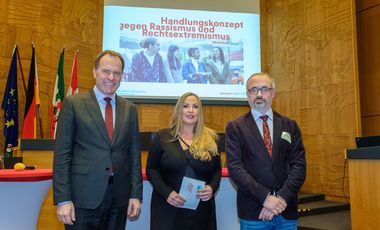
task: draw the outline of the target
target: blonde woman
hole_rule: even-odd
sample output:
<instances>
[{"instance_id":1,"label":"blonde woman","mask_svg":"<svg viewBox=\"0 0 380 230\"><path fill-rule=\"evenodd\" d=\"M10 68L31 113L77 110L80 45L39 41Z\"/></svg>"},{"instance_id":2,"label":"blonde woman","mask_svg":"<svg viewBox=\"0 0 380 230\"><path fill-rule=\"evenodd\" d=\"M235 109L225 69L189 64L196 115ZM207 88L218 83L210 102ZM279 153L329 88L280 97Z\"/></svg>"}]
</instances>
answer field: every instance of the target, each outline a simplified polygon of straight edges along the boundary
<instances>
[{"instance_id":1,"label":"blonde woman","mask_svg":"<svg viewBox=\"0 0 380 230\"><path fill-rule=\"evenodd\" d=\"M153 185L153 190L151 204L151 217L150 230L174 230L178 229L185 230L212 230L216 229L216 220L214 195L219 186L221 175L221 167L220 156L217 149L217 136L215 132L204 126L202 106L200 99L196 94L190 92L181 96L176 105L170 127L159 131L150 148L148 157L146 170L148 179ZM197 197L201 200L195 210L182 208L186 201L179 193L183 177L187 177L199 180L204 181L205 185L203 189L197 190Z\"/></svg>"}]
</instances>

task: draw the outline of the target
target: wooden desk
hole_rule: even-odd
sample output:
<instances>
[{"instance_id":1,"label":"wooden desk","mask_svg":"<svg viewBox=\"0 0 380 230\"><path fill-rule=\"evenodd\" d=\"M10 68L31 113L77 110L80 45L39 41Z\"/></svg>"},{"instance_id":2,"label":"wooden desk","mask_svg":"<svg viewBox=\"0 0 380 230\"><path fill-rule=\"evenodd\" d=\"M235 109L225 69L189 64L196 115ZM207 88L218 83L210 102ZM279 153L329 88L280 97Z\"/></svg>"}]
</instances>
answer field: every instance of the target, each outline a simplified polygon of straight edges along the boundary
<instances>
[{"instance_id":1,"label":"wooden desk","mask_svg":"<svg viewBox=\"0 0 380 230\"><path fill-rule=\"evenodd\" d=\"M351 225L353 230L372 229L378 229L380 204L380 146L378 147L373 147L353 149L347 150L347 156L349 168L350 199L351 209Z\"/></svg>"}]
</instances>

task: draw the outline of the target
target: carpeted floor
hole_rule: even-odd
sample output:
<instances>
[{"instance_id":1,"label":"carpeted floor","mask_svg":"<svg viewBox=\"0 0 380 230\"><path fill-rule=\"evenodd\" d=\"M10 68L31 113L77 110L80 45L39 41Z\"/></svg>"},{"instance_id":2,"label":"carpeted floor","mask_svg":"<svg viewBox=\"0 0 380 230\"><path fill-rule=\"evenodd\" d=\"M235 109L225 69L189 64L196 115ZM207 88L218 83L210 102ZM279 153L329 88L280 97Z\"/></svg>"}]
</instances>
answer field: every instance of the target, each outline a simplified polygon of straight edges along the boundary
<instances>
[{"instance_id":1,"label":"carpeted floor","mask_svg":"<svg viewBox=\"0 0 380 230\"><path fill-rule=\"evenodd\" d=\"M314 229L335 230L350 230L351 228L350 212L351 211L347 210L345 211L335 212L318 215L316 215L300 217L299 222L299 230L310 230Z\"/></svg>"}]
</instances>

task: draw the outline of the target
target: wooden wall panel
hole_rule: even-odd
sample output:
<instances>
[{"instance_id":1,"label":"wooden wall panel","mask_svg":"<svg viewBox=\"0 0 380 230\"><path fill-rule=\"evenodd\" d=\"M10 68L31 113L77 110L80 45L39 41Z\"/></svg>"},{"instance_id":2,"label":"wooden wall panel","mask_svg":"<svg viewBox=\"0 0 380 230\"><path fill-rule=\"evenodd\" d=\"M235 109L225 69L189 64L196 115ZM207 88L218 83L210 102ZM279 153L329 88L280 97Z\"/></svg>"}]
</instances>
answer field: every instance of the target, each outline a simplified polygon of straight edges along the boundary
<instances>
[{"instance_id":1,"label":"wooden wall panel","mask_svg":"<svg viewBox=\"0 0 380 230\"><path fill-rule=\"evenodd\" d=\"M360 12L367 9L378 6L379 4L380 6L380 0L357 0L355 1L356 3L356 12Z\"/></svg>"},{"instance_id":2,"label":"wooden wall panel","mask_svg":"<svg viewBox=\"0 0 380 230\"><path fill-rule=\"evenodd\" d=\"M43 137L50 137L49 127L50 123L49 111L53 93L59 57L62 47L65 47L64 71L66 89L68 85L74 52L79 49L78 61L79 87L80 92L84 92L92 88L94 84L92 73L93 61L97 53L101 50L103 1L99 0L70 0L58 1L36 0L0 0L0 95L3 95L9 67L10 60L14 44L17 42L20 52L25 79L28 75L31 56L31 43L34 42L36 46L39 81L41 97L41 111L43 123ZM138 104L139 126L141 131L154 131L168 126L174 108L174 104ZM248 106L205 105L204 110L206 125L214 129L218 132L224 132L225 124L229 121L249 110ZM51 190L42 208L38 229L61 229L62 225L55 219L55 208L52 204ZM20 118L24 115L25 96L21 81L21 75L19 75L19 108ZM4 145L4 139L1 134L0 147ZM20 131L21 129L22 119L20 119ZM26 160L31 162L29 155ZM3 128L3 119L0 124Z\"/></svg>"},{"instance_id":3,"label":"wooden wall panel","mask_svg":"<svg viewBox=\"0 0 380 230\"><path fill-rule=\"evenodd\" d=\"M274 102L275 110L296 120L302 129L307 155L307 179L302 191L321 192L333 196L344 196L340 188L343 181L344 149L354 147L354 139L360 128L359 112L357 107L356 58L354 50L354 20L352 0L315 1L300 1L273 0L261 1L262 63L264 71L269 72L277 81L277 95ZM79 49L79 84L81 93L93 88L92 64L95 56L101 49L103 0L67 0L59 1L37 0L0 0L0 95L3 95L12 50L16 41L19 46L25 77L29 71L32 40L36 44L42 105L43 131L44 137L49 137L49 110L52 97L59 56L62 47L66 46L65 65L66 86L68 85L74 51ZM168 126L174 105L170 104L138 104L140 131L154 131ZM206 124L218 132L224 132L226 122L250 110L248 106L206 105L204 109ZM48 229L52 220L41 218L38 229ZM20 114L23 114L25 99L19 79L20 93ZM2 135L0 146L4 143ZM49 213L52 219L55 214Z\"/></svg>"},{"instance_id":4,"label":"wooden wall panel","mask_svg":"<svg viewBox=\"0 0 380 230\"><path fill-rule=\"evenodd\" d=\"M36 47L41 98L41 111L43 123L43 137L47 138L51 136L49 131L50 123L49 113L56 76L59 57L62 47L65 47L65 53L64 68L66 89L68 87L74 51L79 50L78 62L79 80L78 85L81 93L92 88L94 83L92 72L93 61L97 53L101 50L102 24L101 18L102 14L102 1L83 1L67 0L60 2L54 1L32 0L25 4L25 0L11 0L6 4L1 4L0 12L4 13L2 17L0 33L0 85L0 92L2 96L7 77L10 60L14 44L18 44L22 61L23 72L27 81L31 56L31 41L35 43ZM150 104L139 104L139 123L141 131L153 131L168 126L174 105ZM205 107L205 120L207 125L219 132L224 132L225 123L248 110L249 106L233 106L211 105ZM21 75L19 75L19 112L21 118L24 112L25 94L22 88ZM1 136L1 146L5 142ZM22 118L19 123L22 124ZM238 109L230 109L232 107Z\"/></svg>"},{"instance_id":5,"label":"wooden wall panel","mask_svg":"<svg viewBox=\"0 0 380 230\"><path fill-rule=\"evenodd\" d=\"M139 119L139 123L140 131L155 131L159 129L167 127L170 123L173 113L175 105L173 104L139 104L138 107ZM225 132L225 127L228 121L232 120L241 115L249 111L249 107L247 102L247 105L236 106L218 105L204 105L203 108L205 125L217 132Z\"/></svg>"},{"instance_id":6,"label":"wooden wall panel","mask_svg":"<svg viewBox=\"0 0 380 230\"><path fill-rule=\"evenodd\" d=\"M36 48L41 103L41 107L43 134L44 138L52 137L49 130L50 124L50 120L49 113L56 76L59 57L62 47L65 47L65 52L64 69L66 90L69 83L72 62L75 50L79 50L78 68L80 92L90 89L94 83L92 75L92 71L93 61L96 55L101 49L98 33L99 33L100 12L103 8L102 1L97 0L85 1L68 0L62 1L32 0L30 1L22 0L1 0L0 9L1 14L0 45L0 94L3 95L9 67L10 59L14 45L17 43L22 61L22 66L26 83L28 77L31 55L31 45L33 41ZM24 112L25 100L25 94L22 85L20 70L18 79L19 91L19 97L20 131ZM0 146L3 146L4 141L2 136Z\"/></svg>"},{"instance_id":7,"label":"wooden wall panel","mask_svg":"<svg viewBox=\"0 0 380 230\"><path fill-rule=\"evenodd\" d=\"M378 116L374 116L362 117L362 136L373 136L380 135L380 115L376 115Z\"/></svg>"},{"instance_id":8,"label":"wooden wall panel","mask_svg":"<svg viewBox=\"0 0 380 230\"><path fill-rule=\"evenodd\" d=\"M304 191L325 193L331 197L342 197L348 194L348 181L343 177L345 168L344 149L354 147L354 138L359 131L360 125L357 118L359 114L358 104L356 99L358 91L356 76L356 70L355 39L353 35L355 30L355 17L353 13L353 2L349 0L339 1L279 1L261 1L264 70L268 72L275 78L277 85L277 94L273 105L277 111L293 118L297 121L303 134L307 160L307 178L302 190ZM345 184L342 192L343 181Z\"/></svg>"},{"instance_id":9,"label":"wooden wall panel","mask_svg":"<svg viewBox=\"0 0 380 230\"><path fill-rule=\"evenodd\" d=\"M380 100L368 100L378 98L380 94L380 82L378 77L380 76L380 43L377 41L380 36L380 28L377 23L380 18L380 5L362 12L357 15L357 24L359 68L360 78L360 88L362 116L375 115L380 115Z\"/></svg>"},{"instance_id":10,"label":"wooden wall panel","mask_svg":"<svg viewBox=\"0 0 380 230\"><path fill-rule=\"evenodd\" d=\"M365 160L367 159L349 159L349 165L350 173L349 177L352 178L352 182L350 185L350 190L352 191L351 208L351 226L353 230L369 230L378 229L378 213L373 210L380 210L380 161L377 159Z\"/></svg>"},{"instance_id":11,"label":"wooden wall panel","mask_svg":"<svg viewBox=\"0 0 380 230\"><path fill-rule=\"evenodd\" d=\"M380 19L380 1L378 0L376 4L369 5L368 1L358 0L357 3L363 5L363 9L357 9L357 27L358 49L358 57L360 81L360 91L362 118L363 127L362 132L362 136L375 135L380 135L380 126L378 122L380 119L380 100L378 100L380 93L380 83L379 79L380 73L380 46L378 39L380 36L380 28L377 23Z\"/></svg>"}]
</instances>

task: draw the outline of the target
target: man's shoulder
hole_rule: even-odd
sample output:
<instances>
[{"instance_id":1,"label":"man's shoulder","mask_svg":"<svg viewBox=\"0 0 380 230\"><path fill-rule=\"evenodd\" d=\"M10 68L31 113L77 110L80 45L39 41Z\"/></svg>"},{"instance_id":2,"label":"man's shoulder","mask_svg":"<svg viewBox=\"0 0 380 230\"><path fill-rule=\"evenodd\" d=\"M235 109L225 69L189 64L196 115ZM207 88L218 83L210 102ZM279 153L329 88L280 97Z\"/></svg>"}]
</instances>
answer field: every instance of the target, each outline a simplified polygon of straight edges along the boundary
<instances>
[{"instance_id":1,"label":"man's shoulder","mask_svg":"<svg viewBox=\"0 0 380 230\"><path fill-rule=\"evenodd\" d=\"M282 123L283 124L288 124L290 126L298 126L296 121L293 119L284 115L281 115L280 113L273 111L274 119L280 120Z\"/></svg>"},{"instance_id":2,"label":"man's shoulder","mask_svg":"<svg viewBox=\"0 0 380 230\"><path fill-rule=\"evenodd\" d=\"M231 123L241 123L243 122L251 116L252 116L250 111L246 113L242 115L241 115L238 117L228 122Z\"/></svg>"},{"instance_id":3,"label":"man's shoulder","mask_svg":"<svg viewBox=\"0 0 380 230\"><path fill-rule=\"evenodd\" d=\"M273 115L275 118L280 119L286 121L290 121L294 122L295 121L291 118L281 114L275 111L273 111Z\"/></svg>"},{"instance_id":4,"label":"man's shoulder","mask_svg":"<svg viewBox=\"0 0 380 230\"><path fill-rule=\"evenodd\" d=\"M141 52L137 52L137 53L133 55L133 58L141 58L142 54L143 56L143 51L139 51Z\"/></svg>"},{"instance_id":5,"label":"man's shoulder","mask_svg":"<svg viewBox=\"0 0 380 230\"><path fill-rule=\"evenodd\" d=\"M121 96L116 95L117 101L117 103L121 103L119 104L125 106L130 107L136 107L136 105L132 102L126 98Z\"/></svg>"},{"instance_id":6,"label":"man's shoulder","mask_svg":"<svg viewBox=\"0 0 380 230\"><path fill-rule=\"evenodd\" d=\"M156 54L159 54L155 56L157 56L159 60L163 61L164 60L162 55L158 53Z\"/></svg>"},{"instance_id":7,"label":"man's shoulder","mask_svg":"<svg viewBox=\"0 0 380 230\"><path fill-rule=\"evenodd\" d=\"M191 64L191 60L186 60L183 65L183 66L187 66L187 67Z\"/></svg>"},{"instance_id":8,"label":"man's shoulder","mask_svg":"<svg viewBox=\"0 0 380 230\"><path fill-rule=\"evenodd\" d=\"M66 99L74 102L84 99L90 98L90 91L87 92L86 92L70 95L65 97L64 99Z\"/></svg>"}]
</instances>

